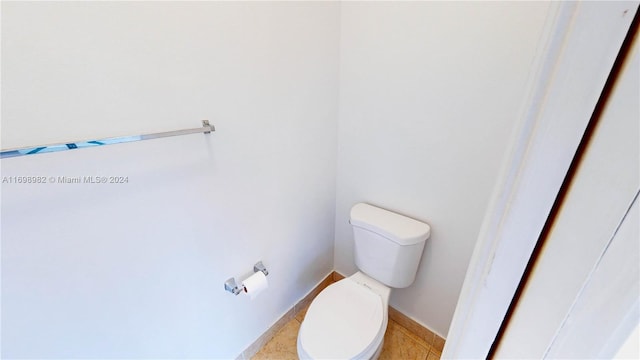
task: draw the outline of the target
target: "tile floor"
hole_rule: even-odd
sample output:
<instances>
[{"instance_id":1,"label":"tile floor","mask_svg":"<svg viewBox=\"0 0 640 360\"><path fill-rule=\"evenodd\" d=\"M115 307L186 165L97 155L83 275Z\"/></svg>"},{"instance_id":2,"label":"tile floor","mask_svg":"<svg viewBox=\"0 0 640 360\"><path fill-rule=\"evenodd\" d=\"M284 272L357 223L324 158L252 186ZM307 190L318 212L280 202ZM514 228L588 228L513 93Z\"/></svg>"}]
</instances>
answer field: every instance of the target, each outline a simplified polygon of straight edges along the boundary
<instances>
[{"instance_id":1,"label":"tile floor","mask_svg":"<svg viewBox=\"0 0 640 360\"><path fill-rule=\"evenodd\" d=\"M440 351L428 344L418 336L396 322L390 319L389 320L384 340L383 349L379 359L384 360L436 360L440 359ZM303 309L276 334L251 360L290 360L298 359L296 346L297 336L300 326L307 309Z\"/></svg>"}]
</instances>

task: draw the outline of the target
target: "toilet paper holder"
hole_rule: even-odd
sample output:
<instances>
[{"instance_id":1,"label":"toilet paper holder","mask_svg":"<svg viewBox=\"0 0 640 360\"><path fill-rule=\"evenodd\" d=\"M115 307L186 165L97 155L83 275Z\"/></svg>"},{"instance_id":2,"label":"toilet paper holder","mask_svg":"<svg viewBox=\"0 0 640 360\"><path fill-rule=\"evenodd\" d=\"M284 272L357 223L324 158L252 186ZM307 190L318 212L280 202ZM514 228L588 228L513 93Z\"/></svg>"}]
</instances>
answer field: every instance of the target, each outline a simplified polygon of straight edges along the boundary
<instances>
[{"instance_id":1,"label":"toilet paper holder","mask_svg":"<svg viewBox=\"0 0 640 360\"><path fill-rule=\"evenodd\" d=\"M234 294L237 295L244 290L244 286L238 286L238 285L234 277L232 277L225 281L224 286L225 290ZM253 269L254 273L262 272L265 276L269 274L268 270L266 269L261 260L254 265Z\"/></svg>"}]
</instances>

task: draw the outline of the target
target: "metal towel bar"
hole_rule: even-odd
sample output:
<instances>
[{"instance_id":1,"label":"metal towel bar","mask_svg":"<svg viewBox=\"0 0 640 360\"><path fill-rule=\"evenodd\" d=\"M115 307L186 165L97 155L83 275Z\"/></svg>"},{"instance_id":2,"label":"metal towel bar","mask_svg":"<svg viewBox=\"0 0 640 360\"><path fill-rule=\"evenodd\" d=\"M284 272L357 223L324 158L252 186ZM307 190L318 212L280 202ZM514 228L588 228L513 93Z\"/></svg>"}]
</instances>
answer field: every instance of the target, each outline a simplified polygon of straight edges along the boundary
<instances>
[{"instance_id":1,"label":"metal towel bar","mask_svg":"<svg viewBox=\"0 0 640 360\"><path fill-rule=\"evenodd\" d=\"M0 159L6 158L45 153L70 150L91 147L131 142L183 135L198 133L203 133L208 134L215 130L214 126L209 124L209 120L202 120L202 128L196 128L156 133L130 136L115 137L98 140L78 141L55 144L33 146L21 148L0 150Z\"/></svg>"}]
</instances>

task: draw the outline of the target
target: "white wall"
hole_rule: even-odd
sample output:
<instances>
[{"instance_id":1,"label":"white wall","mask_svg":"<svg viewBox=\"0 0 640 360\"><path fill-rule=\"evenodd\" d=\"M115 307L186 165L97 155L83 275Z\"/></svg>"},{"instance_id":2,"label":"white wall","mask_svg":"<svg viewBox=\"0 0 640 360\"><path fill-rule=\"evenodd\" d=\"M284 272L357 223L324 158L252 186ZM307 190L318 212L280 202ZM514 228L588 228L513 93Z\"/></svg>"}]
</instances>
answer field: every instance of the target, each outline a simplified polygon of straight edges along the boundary
<instances>
[{"instance_id":1,"label":"white wall","mask_svg":"<svg viewBox=\"0 0 640 360\"><path fill-rule=\"evenodd\" d=\"M432 226L432 234L425 248L422 262L414 286L393 291L390 304L440 334L446 336L477 235L514 124L525 97L525 84L548 10L549 3L456 3L416 2L412 3L345 3L341 5L340 96L336 214L335 268L348 276L355 271L351 230L347 221L350 208L355 203L364 201L426 221Z\"/></svg>"},{"instance_id":2,"label":"white wall","mask_svg":"<svg viewBox=\"0 0 640 360\"><path fill-rule=\"evenodd\" d=\"M2 148L69 140L198 127L201 119L210 119L217 129L215 133L2 160L2 176L38 176L128 175L128 184L2 184L2 357L46 358L234 358L333 268L339 9L334 3L111 3L46 3L2 2ZM256 260L263 260L269 271L270 288L255 301L223 291L223 282L229 277L248 276Z\"/></svg>"},{"instance_id":3,"label":"white wall","mask_svg":"<svg viewBox=\"0 0 640 360\"><path fill-rule=\"evenodd\" d=\"M217 133L3 160L2 176L25 175L62 176L91 175L128 175L128 185L2 184L2 355L6 357L234 357L334 267L349 276L354 270L348 212L353 203L365 201L427 221L433 228L414 287L393 291L391 304L441 335L446 335L469 259L508 138L524 96L526 79L549 4L539 3L196 3L6 3L2 3L2 148L51 142L196 127L206 117L216 125ZM255 302L223 292L222 284L228 277L249 275L252 264L261 258L270 269L271 289Z\"/></svg>"}]
</instances>

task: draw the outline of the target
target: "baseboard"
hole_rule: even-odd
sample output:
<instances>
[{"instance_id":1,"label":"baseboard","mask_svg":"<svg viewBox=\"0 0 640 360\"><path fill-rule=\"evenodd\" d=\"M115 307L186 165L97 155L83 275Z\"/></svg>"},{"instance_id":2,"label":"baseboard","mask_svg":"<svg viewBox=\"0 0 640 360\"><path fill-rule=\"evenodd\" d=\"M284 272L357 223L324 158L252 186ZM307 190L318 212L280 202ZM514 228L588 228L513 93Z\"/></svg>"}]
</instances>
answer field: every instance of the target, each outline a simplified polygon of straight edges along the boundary
<instances>
[{"instance_id":1,"label":"baseboard","mask_svg":"<svg viewBox=\"0 0 640 360\"><path fill-rule=\"evenodd\" d=\"M322 290L334 282L344 279L345 276L335 271L333 271L315 287L301 300L297 303L279 319L264 333L238 356L236 360L250 359L290 321L301 313ZM441 352L444 346L445 340L430 330L391 306L389 308L389 318L412 332L421 338L429 345Z\"/></svg>"},{"instance_id":2,"label":"baseboard","mask_svg":"<svg viewBox=\"0 0 640 360\"><path fill-rule=\"evenodd\" d=\"M389 305L389 318L414 333L428 344L441 353L444 346L445 339L434 333L434 332L420 324L411 318Z\"/></svg>"}]
</instances>

